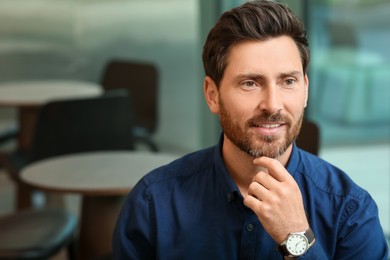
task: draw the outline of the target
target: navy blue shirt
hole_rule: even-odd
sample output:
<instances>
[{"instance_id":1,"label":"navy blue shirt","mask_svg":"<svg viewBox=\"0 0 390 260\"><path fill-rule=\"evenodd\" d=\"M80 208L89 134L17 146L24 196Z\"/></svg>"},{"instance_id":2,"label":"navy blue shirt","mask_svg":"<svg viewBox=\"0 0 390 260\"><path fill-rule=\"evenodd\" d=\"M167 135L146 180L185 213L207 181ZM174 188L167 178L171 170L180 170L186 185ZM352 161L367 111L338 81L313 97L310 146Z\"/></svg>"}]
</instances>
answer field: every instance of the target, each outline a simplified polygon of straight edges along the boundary
<instances>
[{"instance_id":1,"label":"navy blue shirt","mask_svg":"<svg viewBox=\"0 0 390 260\"><path fill-rule=\"evenodd\" d=\"M128 195L117 222L113 238L113 259L197 259L283 259L276 249L276 244L263 228L256 215L243 204L243 199L238 188L229 175L223 162L221 153L222 141L219 145L187 155L167 165L154 170L143 178ZM310 225L316 237L316 243L301 259L387 259L388 249L378 217L378 210L376 204L367 192L358 186L343 172L325 161L298 148L294 145L291 157L286 168L296 181L301 189L305 208Z\"/></svg>"}]
</instances>

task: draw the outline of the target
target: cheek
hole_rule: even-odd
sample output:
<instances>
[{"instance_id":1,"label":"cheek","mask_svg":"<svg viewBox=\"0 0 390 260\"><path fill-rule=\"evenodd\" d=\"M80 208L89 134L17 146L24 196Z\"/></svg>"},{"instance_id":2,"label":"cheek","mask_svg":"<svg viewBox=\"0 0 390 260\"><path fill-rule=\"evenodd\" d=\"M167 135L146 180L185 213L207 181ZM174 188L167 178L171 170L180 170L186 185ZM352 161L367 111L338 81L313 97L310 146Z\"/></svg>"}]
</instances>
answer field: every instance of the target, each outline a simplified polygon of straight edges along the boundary
<instances>
[{"instance_id":1,"label":"cheek","mask_svg":"<svg viewBox=\"0 0 390 260\"><path fill-rule=\"evenodd\" d=\"M292 96L286 95L284 98L284 106L287 111L296 117L296 116L301 114L304 109L306 105L306 97L303 92L298 95L290 95Z\"/></svg>"},{"instance_id":2,"label":"cheek","mask_svg":"<svg viewBox=\"0 0 390 260\"><path fill-rule=\"evenodd\" d=\"M254 115L256 114L256 112L258 104L249 98L245 97L245 98L239 95L235 95L235 97L233 98L229 98L227 97L223 99L223 105L228 112L232 120L239 122L245 122Z\"/></svg>"}]
</instances>

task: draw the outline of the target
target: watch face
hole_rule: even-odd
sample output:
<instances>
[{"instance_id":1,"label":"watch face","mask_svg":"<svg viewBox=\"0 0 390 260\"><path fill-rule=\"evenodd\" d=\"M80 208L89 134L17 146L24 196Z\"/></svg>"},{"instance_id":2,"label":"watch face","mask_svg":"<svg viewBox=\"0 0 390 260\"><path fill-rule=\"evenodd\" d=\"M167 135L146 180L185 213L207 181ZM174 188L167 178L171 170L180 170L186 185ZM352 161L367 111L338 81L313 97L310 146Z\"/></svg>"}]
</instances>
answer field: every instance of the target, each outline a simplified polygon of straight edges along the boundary
<instances>
[{"instance_id":1,"label":"watch face","mask_svg":"<svg viewBox=\"0 0 390 260\"><path fill-rule=\"evenodd\" d=\"M299 234L291 234L288 238L286 242L286 247L290 254L295 256L299 256L303 254L307 251L308 247L308 242L307 238L303 235Z\"/></svg>"}]
</instances>

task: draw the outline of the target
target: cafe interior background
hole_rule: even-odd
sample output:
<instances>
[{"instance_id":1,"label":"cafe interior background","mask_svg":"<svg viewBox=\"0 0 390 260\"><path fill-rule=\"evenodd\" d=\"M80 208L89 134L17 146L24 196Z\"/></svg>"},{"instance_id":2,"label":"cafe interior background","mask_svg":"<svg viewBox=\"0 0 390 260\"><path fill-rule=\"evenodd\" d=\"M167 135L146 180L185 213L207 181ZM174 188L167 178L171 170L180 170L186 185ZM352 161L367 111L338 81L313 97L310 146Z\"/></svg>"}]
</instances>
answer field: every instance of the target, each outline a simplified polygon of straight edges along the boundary
<instances>
[{"instance_id":1,"label":"cafe interior background","mask_svg":"<svg viewBox=\"0 0 390 260\"><path fill-rule=\"evenodd\" d=\"M218 141L220 130L217 118L209 112L203 97L202 86L204 77L201 60L202 45L208 31L220 14L225 10L244 2L237 0L70 0L0 0L0 87L5 82L57 79L79 80L99 83L105 64L115 58L156 64L159 73L158 112L159 122L157 131L153 137L161 151L183 154L214 144ZM378 204L381 223L386 233L390 234L390 51L390 15L390 2L386 0L303 0L285 1L304 21L308 28L312 57L309 74L310 80L310 99L306 116L321 128L320 156L343 169L360 185L369 191ZM6 174L0 173L0 214L13 211L13 187ZM16 124L15 109L0 107L0 131ZM0 149L11 149L13 143L1 144Z\"/></svg>"}]
</instances>

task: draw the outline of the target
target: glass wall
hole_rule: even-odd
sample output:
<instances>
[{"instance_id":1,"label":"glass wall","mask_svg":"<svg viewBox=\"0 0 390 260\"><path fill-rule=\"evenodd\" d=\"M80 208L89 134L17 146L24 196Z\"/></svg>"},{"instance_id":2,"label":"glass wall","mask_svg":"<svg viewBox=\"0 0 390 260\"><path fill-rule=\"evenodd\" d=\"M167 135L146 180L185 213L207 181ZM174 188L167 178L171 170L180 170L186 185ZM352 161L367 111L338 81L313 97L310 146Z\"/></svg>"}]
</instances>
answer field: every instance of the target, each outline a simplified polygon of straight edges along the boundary
<instances>
[{"instance_id":1,"label":"glass wall","mask_svg":"<svg viewBox=\"0 0 390 260\"><path fill-rule=\"evenodd\" d=\"M310 94L309 117L321 125L323 141L323 145L336 145L379 142L388 142L390 138L390 48L390 32L389 28L390 20L390 2L386 0L336 1L314 0L316 1L307 1L308 7L308 20L312 57L312 61L310 69Z\"/></svg>"},{"instance_id":2,"label":"glass wall","mask_svg":"<svg viewBox=\"0 0 390 260\"><path fill-rule=\"evenodd\" d=\"M155 138L161 149L191 151L200 146L200 134L199 127L200 113L200 106L206 105L201 98L202 88L199 79L200 48L198 42L198 7L197 0L38 0L1 0L0 5L0 83L11 81L45 79L72 79L99 82L105 65L112 58L154 63L159 69L159 126ZM14 112L0 107L0 129L14 118Z\"/></svg>"}]
</instances>

